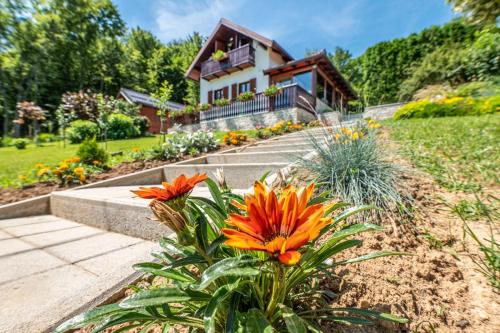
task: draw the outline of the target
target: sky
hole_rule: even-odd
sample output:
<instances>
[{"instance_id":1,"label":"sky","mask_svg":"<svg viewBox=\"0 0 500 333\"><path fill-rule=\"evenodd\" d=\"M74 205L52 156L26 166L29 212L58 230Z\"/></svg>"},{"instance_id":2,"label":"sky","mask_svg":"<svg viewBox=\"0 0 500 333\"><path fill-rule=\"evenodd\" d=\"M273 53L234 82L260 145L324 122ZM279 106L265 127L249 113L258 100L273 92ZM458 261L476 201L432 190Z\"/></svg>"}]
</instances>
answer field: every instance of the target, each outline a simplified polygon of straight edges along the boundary
<instances>
[{"instance_id":1,"label":"sky","mask_svg":"<svg viewBox=\"0 0 500 333\"><path fill-rule=\"evenodd\" d=\"M444 0L259 0L113 0L118 7L123 18L129 27L139 27L150 31L165 43L175 39L184 38L195 30L205 36L209 35L221 17L227 18L240 25L250 29L276 41L295 57L302 57L306 49L313 50L326 49L330 52L337 46L347 49L355 56L362 54L367 48L378 42L408 35L429 26L442 24L449 21L456 16Z\"/></svg>"}]
</instances>

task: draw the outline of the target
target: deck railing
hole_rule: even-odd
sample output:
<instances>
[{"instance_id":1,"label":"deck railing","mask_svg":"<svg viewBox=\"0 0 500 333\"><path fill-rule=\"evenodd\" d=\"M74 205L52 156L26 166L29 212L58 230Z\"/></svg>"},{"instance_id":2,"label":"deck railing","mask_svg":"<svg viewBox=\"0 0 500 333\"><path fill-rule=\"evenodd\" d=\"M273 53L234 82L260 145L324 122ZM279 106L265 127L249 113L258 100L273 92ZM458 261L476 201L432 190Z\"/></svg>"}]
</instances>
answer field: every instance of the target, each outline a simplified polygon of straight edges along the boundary
<instances>
[{"instance_id":1,"label":"deck railing","mask_svg":"<svg viewBox=\"0 0 500 333\"><path fill-rule=\"evenodd\" d=\"M201 76L204 77L211 75L224 73L232 68L244 65L254 65L255 61L255 51L253 47L249 44L243 46L233 50L226 52L227 58L220 61L216 61L212 59L209 59L202 63L201 70Z\"/></svg>"},{"instance_id":2,"label":"deck railing","mask_svg":"<svg viewBox=\"0 0 500 333\"><path fill-rule=\"evenodd\" d=\"M275 96L268 97L261 93L255 94L253 99L245 102L233 101L228 105L220 107L215 106L211 109L200 113L200 121L207 121L217 119L246 115L258 114L270 111L275 111L295 107L299 107L309 112L314 113L314 109L316 101L314 97L301 87L296 84L293 84L280 89L279 93Z\"/></svg>"}]
</instances>

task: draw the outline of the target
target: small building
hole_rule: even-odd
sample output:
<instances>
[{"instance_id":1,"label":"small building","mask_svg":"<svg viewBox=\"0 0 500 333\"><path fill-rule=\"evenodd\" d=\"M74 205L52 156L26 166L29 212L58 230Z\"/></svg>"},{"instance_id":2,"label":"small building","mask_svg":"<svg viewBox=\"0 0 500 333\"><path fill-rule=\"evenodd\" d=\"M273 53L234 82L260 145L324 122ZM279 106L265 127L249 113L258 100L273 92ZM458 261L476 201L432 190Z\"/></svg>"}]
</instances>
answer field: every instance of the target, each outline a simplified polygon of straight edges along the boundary
<instances>
[{"instance_id":1,"label":"small building","mask_svg":"<svg viewBox=\"0 0 500 333\"><path fill-rule=\"evenodd\" d=\"M232 117L261 112L301 108L316 113L318 107L341 111L345 109L348 101L357 99L356 93L332 63L324 50L301 59L295 59L277 42L238 25L226 19L221 19L199 52L187 71L186 77L200 83L200 102L214 105L218 99L229 99L232 105L214 106L210 110L200 113L201 122L220 118ZM280 88L279 96L270 98L262 93L272 84ZM236 99L239 95L249 91L255 94L251 102L241 103Z\"/></svg>"},{"instance_id":2,"label":"small building","mask_svg":"<svg viewBox=\"0 0 500 333\"><path fill-rule=\"evenodd\" d=\"M160 133L160 118L157 114L158 109L156 106L156 99L147 94L142 93L126 88L121 88L118 94L117 98L126 100L127 102L135 104L140 106L140 115L144 116L148 118L150 122L150 127L149 132L154 134ZM168 102L168 105L171 110L179 110L184 108L184 105L178 103L172 102ZM171 127L169 119L167 119L165 124L165 128Z\"/></svg>"}]
</instances>

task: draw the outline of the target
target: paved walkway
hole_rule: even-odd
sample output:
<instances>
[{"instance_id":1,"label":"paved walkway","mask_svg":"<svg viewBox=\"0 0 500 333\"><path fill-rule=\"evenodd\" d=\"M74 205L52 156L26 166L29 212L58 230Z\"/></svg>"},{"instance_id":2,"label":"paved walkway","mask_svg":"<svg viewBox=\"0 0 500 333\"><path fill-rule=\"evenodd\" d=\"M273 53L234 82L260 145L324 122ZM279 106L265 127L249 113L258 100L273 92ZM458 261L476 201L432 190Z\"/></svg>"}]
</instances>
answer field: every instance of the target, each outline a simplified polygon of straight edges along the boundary
<instances>
[{"instance_id":1,"label":"paved walkway","mask_svg":"<svg viewBox=\"0 0 500 333\"><path fill-rule=\"evenodd\" d=\"M43 332L70 314L81 311L82 307L112 290L127 284L133 273L132 264L151 259L150 253L156 246L153 241L168 233L167 229L147 219L151 214L147 205L149 201L132 197L129 190L139 185L60 191L51 195L51 215L0 220L0 294L2 300L0 310L0 332ZM242 193L251 186L253 181L260 178L265 171L275 171L287 165L294 154L303 156L311 150L303 133L292 134L227 153L215 153L197 161L165 166L163 170L165 177L170 180L181 173L207 172L210 177L217 168L223 167L229 184ZM197 187L192 194L206 197L210 195L206 187ZM316 135L321 130L310 130L311 134Z\"/></svg>"}]
</instances>

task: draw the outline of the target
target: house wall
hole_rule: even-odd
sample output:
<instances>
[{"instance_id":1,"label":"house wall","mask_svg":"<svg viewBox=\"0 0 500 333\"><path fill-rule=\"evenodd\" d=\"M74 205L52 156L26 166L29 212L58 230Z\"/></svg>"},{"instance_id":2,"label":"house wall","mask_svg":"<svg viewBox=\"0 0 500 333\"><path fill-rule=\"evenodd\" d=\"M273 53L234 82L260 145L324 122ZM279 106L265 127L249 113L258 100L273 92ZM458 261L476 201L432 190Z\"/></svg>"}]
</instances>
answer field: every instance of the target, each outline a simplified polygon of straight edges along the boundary
<instances>
[{"instance_id":1,"label":"house wall","mask_svg":"<svg viewBox=\"0 0 500 333\"><path fill-rule=\"evenodd\" d=\"M149 132L152 133L156 134L160 132L160 119L158 115L156 114L157 110L156 108L148 106L142 105L141 106L140 111L140 115L144 116L148 118L150 122L150 125Z\"/></svg>"},{"instance_id":2,"label":"house wall","mask_svg":"<svg viewBox=\"0 0 500 333\"><path fill-rule=\"evenodd\" d=\"M263 70L267 69L270 67L283 63L281 56L269 49L254 41L252 45L255 50L255 66L223 76L219 78L208 81L200 78L200 103L208 103L208 92L218 90L228 86L229 98L232 98L231 93L231 84L238 83L246 82L254 78L256 79L256 92L261 92L270 85L268 76L263 74Z\"/></svg>"}]
</instances>

